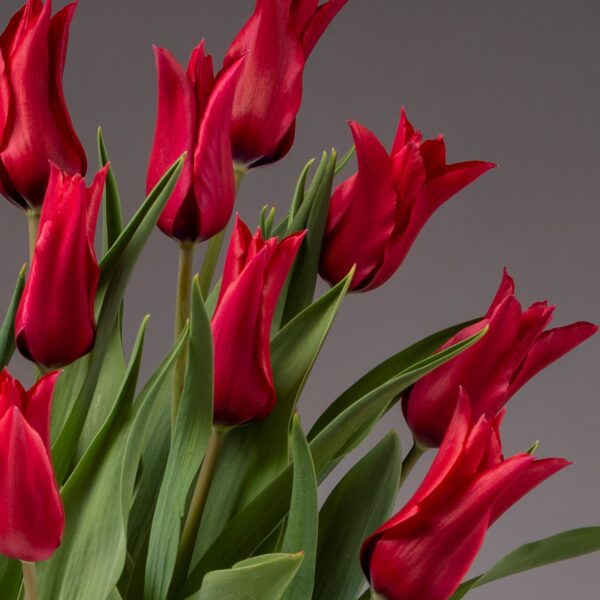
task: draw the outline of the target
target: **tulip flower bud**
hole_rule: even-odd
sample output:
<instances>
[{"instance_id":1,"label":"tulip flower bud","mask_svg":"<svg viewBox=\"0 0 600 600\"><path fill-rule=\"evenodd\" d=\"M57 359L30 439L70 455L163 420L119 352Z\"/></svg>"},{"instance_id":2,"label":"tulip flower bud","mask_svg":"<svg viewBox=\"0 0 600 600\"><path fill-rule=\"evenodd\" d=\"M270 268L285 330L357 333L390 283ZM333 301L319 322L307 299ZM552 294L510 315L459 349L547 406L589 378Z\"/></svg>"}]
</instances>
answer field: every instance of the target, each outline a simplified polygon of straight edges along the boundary
<instances>
[{"instance_id":1,"label":"tulip flower bud","mask_svg":"<svg viewBox=\"0 0 600 600\"><path fill-rule=\"evenodd\" d=\"M362 567L374 591L387 600L445 600L453 594L468 571L483 543L488 528L509 508L546 479L571 463L559 457L539 460L524 452L504 460L499 430L502 414L490 420L483 417L475 422L468 395L463 390L439 451L421 485L402 510L384 524L364 542L361 553Z\"/></svg>"},{"instance_id":2,"label":"tulip flower bud","mask_svg":"<svg viewBox=\"0 0 600 600\"><path fill-rule=\"evenodd\" d=\"M99 268L94 249L94 239L97 217L108 166L99 171L89 189L80 175L69 176L53 165L49 183L42 210L31 268L16 315L15 330L17 346L25 357L47 367L63 366L77 360L92 348L95 336L94 302L99 278Z\"/></svg>"},{"instance_id":3,"label":"tulip flower bud","mask_svg":"<svg viewBox=\"0 0 600 600\"><path fill-rule=\"evenodd\" d=\"M414 130L402 109L400 122L390 155L373 133L358 123L350 122L355 145L359 171L339 185L332 196L321 258L320 275L333 285L344 278L355 263L356 271L351 286L353 291L368 291L380 286L390 278L403 262L418 234L435 211L446 201L495 165L488 162L475 161L447 164L445 142L441 136L432 140L422 141L422 134Z\"/></svg>"},{"instance_id":4,"label":"tulip flower bud","mask_svg":"<svg viewBox=\"0 0 600 600\"><path fill-rule=\"evenodd\" d=\"M26 4L12 19L0 38L0 192L15 204L25 209L33 209L41 207L50 173L49 160L66 172L85 174L87 158L72 125L63 94L62 81L70 24L77 3L70 4L51 17L52 1L28 0Z\"/></svg>"},{"instance_id":5,"label":"tulip flower bud","mask_svg":"<svg viewBox=\"0 0 600 600\"><path fill-rule=\"evenodd\" d=\"M230 135L231 112L235 89L239 79L243 58L223 70L216 78L213 74L212 57L205 54L203 41L193 52L186 72L169 52L155 47L155 53L158 81L158 109L154 142L147 173L147 191L151 190L174 162L186 151L187 157L177 184L158 222L159 228L167 235L182 242L195 242L207 240L225 228L232 214L235 196L235 187Z\"/></svg>"},{"instance_id":6,"label":"tulip flower bud","mask_svg":"<svg viewBox=\"0 0 600 600\"><path fill-rule=\"evenodd\" d=\"M259 229L253 237L248 228L238 216L227 254L218 302L212 321L212 328L214 344L214 422L219 425L234 426L263 418L269 414L276 401L270 357L270 334L273 315L281 290L291 268L305 233L296 233L280 241L275 238L264 240Z\"/></svg>"},{"instance_id":7,"label":"tulip flower bud","mask_svg":"<svg viewBox=\"0 0 600 600\"><path fill-rule=\"evenodd\" d=\"M25 391L19 382L11 377L6 369L0 373L0 554L19 560L34 562L48 559L60 545L65 521L63 508L51 461L49 437L50 433L50 411L54 386L59 373L55 372L42 376L30 391Z\"/></svg>"},{"instance_id":8,"label":"tulip flower bud","mask_svg":"<svg viewBox=\"0 0 600 600\"><path fill-rule=\"evenodd\" d=\"M247 53L240 82L234 100L232 139L234 160L245 167L253 167L277 161L287 154L294 140L296 116L301 104L303 70L308 57L331 21L348 0L330 0L319 6L317 0L257 0L254 12L234 40L226 53L223 65L228 65Z\"/></svg>"},{"instance_id":9,"label":"tulip flower bud","mask_svg":"<svg viewBox=\"0 0 600 600\"><path fill-rule=\"evenodd\" d=\"M403 408L407 421L415 437L423 447L438 447L444 436L457 402L459 386L463 386L472 399L472 410L475 420L483 415L492 419L515 393L522 386L537 373L596 333L599 327L586 321L543 331L551 321L554 308L545 302L536 302L525 311L515 297L514 281L505 271L500 287L483 321L464 329L451 338L440 350L467 338L487 324L489 328L485 336L473 346L420 380L404 395Z\"/></svg>"}]
</instances>

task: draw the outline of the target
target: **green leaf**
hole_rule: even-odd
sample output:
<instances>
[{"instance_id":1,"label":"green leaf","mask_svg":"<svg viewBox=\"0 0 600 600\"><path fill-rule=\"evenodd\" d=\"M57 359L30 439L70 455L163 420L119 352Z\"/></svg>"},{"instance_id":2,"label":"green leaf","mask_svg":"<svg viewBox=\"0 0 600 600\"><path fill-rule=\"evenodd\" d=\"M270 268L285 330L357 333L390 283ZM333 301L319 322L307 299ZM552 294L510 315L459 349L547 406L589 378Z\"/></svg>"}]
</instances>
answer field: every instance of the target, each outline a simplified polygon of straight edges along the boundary
<instances>
[{"instance_id":1,"label":"green leaf","mask_svg":"<svg viewBox=\"0 0 600 600\"><path fill-rule=\"evenodd\" d=\"M353 144L348 151L343 155L341 159L337 162L335 170L335 175L338 175L345 167L354 155L355 153L355 147Z\"/></svg>"},{"instance_id":2,"label":"green leaf","mask_svg":"<svg viewBox=\"0 0 600 600\"><path fill-rule=\"evenodd\" d=\"M11 559L0 555L0 589L2 592L2 600L16 600L18 597L21 585L22 575L21 565L19 561Z\"/></svg>"},{"instance_id":3,"label":"green leaf","mask_svg":"<svg viewBox=\"0 0 600 600\"><path fill-rule=\"evenodd\" d=\"M412 364L429 356L436 351L459 331L472 324L476 323L481 319L476 319L464 323L458 324L435 333L403 350L378 365L361 378L332 403L316 421L308 435L308 439L312 440L328 424L343 411L363 396L397 376L405 370Z\"/></svg>"},{"instance_id":4,"label":"green leaf","mask_svg":"<svg viewBox=\"0 0 600 600\"><path fill-rule=\"evenodd\" d=\"M324 504L319 514L319 538L315 592L312 598L326 600L333 598L354 600L364 584L364 577L359 563L360 549L364 539L386 520L393 508L399 486L402 460L400 441L396 433L390 432L342 478Z\"/></svg>"},{"instance_id":5,"label":"green leaf","mask_svg":"<svg viewBox=\"0 0 600 600\"><path fill-rule=\"evenodd\" d=\"M472 589L493 581L519 573L557 562L574 558L600 550L600 526L595 526L566 531L522 546L511 552L503 558L484 574L464 582L452 596L450 600L460 600Z\"/></svg>"},{"instance_id":6,"label":"green leaf","mask_svg":"<svg viewBox=\"0 0 600 600\"><path fill-rule=\"evenodd\" d=\"M115 242L121 233L123 228L123 218L121 201L117 183L112 164L108 170L103 200L103 224L102 251L104 255ZM97 134L97 146L99 162L102 168L107 165L110 161L104 142L101 128L99 128Z\"/></svg>"},{"instance_id":7,"label":"green leaf","mask_svg":"<svg viewBox=\"0 0 600 600\"><path fill-rule=\"evenodd\" d=\"M309 447L301 427L297 414L293 421L291 437L292 462L294 471L290 509L281 549L284 553L304 552L304 560L291 585L284 595L285 600L303 600L311 598L314 584L317 550L318 528L318 502L316 477Z\"/></svg>"},{"instance_id":8,"label":"green leaf","mask_svg":"<svg viewBox=\"0 0 600 600\"><path fill-rule=\"evenodd\" d=\"M5 318L0 328L0 370L7 366L15 350L15 343L14 322L21 297L25 284L27 266L25 264L21 269Z\"/></svg>"},{"instance_id":9,"label":"green leaf","mask_svg":"<svg viewBox=\"0 0 600 600\"><path fill-rule=\"evenodd\" d=\"M304 201L307 179L311 168L315 161L314 157L308 161L303 168L297 181L292 200L290 210L288 216L288 220L286 230L293 226L293 220Z\"/></svg>"},{"instance_id":10,"label":"green leaf","mask_svg":"<svg viewBox=\"0 0 600 600\"><path fill-rule=\"evenodd\" d=\"M111 274L101 308L94 347L89 358L89 365L80 391L52 448L53 461L58 480L62 482L67 475L96 389L107 349L110 343L115 325L129 278L143 248L148 240L161 213L176 183L184 160L180 158L157 185L105 257L110 265L104 272ZM136 219L143 207L142 217Z\"/></svg>"},{"instance_id":11,"label":"green leaf","mask_svg":"<svg viewBox=\"0 0 600 600\"><path fill-rule=\"evenodd\" d=\"M307 232L292 268L287 287L284 293L285 302L281 322L284 325L305 308L312 303L316 287L322 243L327 219L336 163L336 154L334 150L329 157L325 153L322 162L308 190L304 195L303 203L288 227L288 234L306 229Z\"/></svg>"},{"instance_id":12,"label":"green leaf","mask_svg":"<svg viewBox=\"0 0 600 600\"><path fill-rule=\"evenodd\" d=\"M174 347L140 393L137 403L132 401L140 362L145 322L136 341L127 374L112 412L63 488L67 525L61 546L49 562L39 565L41 600L53 600L57 598L84 598L88 600L104 600L113 590L119 579L126 560L126 535L128 514L131 503L140 457L156 407L156 398L187 338L188 330L184 331Z\"/></svg>"},{"instance_id":13,"label":"green leaf","mask_svg":"<svg viewBox=\"0 0 600 600\"><path fill-rule=\"evenodd\" d=\"M204 575L215 568L232 564L241 558L249 555L272 533L289 510L292 482L292 468L288 467L263 489L260 493L229 521L192 570L184 588L185 593L191 594L198 590ZM486 332L487 328L477 334L416 363L404 372L369 393L347 408L314 438L310 446L316 473L319 478L327 470L330 463L340 459L351 449L349 442L364 429L364 424L372 422L374 418L381 414L396 396L420 378L449 360L474 343Z\"/></svg>"},{"instance_id":14,"label":"green leaf","mask_svg":"<svg viewBox=\"0 0 600 600\"><path fill-rule=\"evenodd\" d=\"M208 573L205 578L200 592L195 596L195 600L278 600L282 598L285 591L294 577L302 562L302 553L298 554L275 554L259 556L236 564L231 569L215 571Z\"/></svg>"},{"instance_id":15,"label":"green leaf","mask_svg":"<svg viewBox=\"0 0 600 600\"><path fill-rule=\"evenodd\" d=\"M186 512L186 502L190 488L196 477L206 450L212 423L213 375L212 338L210 322L205 309L197 277L192 287L192 311L188 361L183 392L164 478L162 483L151 530L145 581L145 598L161 600L167 596L173 572L179 543L181 524Z\"/></svg>"}]
</instances>

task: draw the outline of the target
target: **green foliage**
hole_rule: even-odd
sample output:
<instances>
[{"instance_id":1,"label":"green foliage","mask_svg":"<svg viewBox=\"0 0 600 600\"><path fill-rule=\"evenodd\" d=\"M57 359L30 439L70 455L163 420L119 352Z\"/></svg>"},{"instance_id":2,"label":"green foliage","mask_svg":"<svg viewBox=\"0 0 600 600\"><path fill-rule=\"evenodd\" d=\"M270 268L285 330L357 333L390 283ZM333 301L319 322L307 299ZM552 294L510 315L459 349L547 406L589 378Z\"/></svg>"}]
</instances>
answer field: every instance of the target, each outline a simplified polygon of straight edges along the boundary
<instances>
[{"instance_id":1,"label":"green foliage","mask_svg":"<svg viewBox=\"0 0 600 600\"><path fill-rule=\"evenodd\" d=\"M450 600L459 600L468 594L470 590L496 580L553 563L570 559L600 550L600 526L595 526L566 531L522 546L511 552L499 561L485 573L462 584Z\"/></svg>"},{"instance_id":2,"label":"green foliage","mask_svg":"<svg viewBox=\"0 0 600 600\"><path fill-rule=\"evenodd\" d=\"M313 598L324 600L335 598L341 600L354 600L365 581L359 563L360 548L365 538L390 516L399 486L402 460L400 439L392 431L372 450L348 471L327 499L319 514L319 536L316 584Z\"/></svg>"}]
</instances>

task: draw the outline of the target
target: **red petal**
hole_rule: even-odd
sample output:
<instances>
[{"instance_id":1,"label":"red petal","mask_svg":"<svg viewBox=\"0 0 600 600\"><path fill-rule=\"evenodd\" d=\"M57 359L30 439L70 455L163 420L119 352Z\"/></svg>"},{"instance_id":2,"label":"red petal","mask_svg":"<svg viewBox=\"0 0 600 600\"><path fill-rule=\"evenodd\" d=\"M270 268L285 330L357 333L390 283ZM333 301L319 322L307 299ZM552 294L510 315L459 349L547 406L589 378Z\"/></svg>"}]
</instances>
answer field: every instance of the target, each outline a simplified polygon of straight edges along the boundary
<instances>
[{"instance_id":1,"label":"red petal","mask_svg":"<svg viewBox=\"0 0 600 600\"><path fill-rule=\"evenodd\" d=\"M155 48L155 54L158 82L158 106L154 141L147 174L147 193L155 186L167 170L184 152L188 153L179 180L159 220L159 228L169 236L177 237L178 232L174 230L174 224L181 206L188 194L192 193L193 173L193 156L195 133L198 125L197 119L195 94L184 70L169 52L160 48ZM197 229L197 223L190 223L189 228Z\"/></svg>"},{"instance_id":2,"label":"red petal","mask_svg":"<svg viewBox=\"0 0 600 600\"><path fill-rule=\"evenodd\" d=\"M356 271L352 284L352 289L360 289L371 279L379 267L394 227L396 204L396 195L391 160L385 149L372 132L353 121L350 125L355 143L358 163L358 173L349 178L336 189L331 200L320 267L321 276L333 284L339 282L356 264Z\"/></svg>"}]
</instances>

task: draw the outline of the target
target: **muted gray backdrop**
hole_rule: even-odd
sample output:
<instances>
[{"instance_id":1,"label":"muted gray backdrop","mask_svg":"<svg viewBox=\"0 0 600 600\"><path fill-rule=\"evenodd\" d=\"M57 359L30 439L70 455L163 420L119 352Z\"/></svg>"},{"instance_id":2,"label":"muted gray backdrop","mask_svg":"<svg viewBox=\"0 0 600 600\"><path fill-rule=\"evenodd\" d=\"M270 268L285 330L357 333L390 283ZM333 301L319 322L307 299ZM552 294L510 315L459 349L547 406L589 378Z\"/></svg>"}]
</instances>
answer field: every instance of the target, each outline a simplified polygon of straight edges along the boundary
<instances>
[{"instance_id":1,"label":"muted gray backdrop","mask_svg":"<svg viewBox=\"0 0 600 600\"><path fill-rule=\"evenodd\" d=\"M400 106L405 103L410 119L430 137L445 132L451 161L481 159L499 162L501 166L444 206L427 226L395 278L378 291L351 297L343 308L308 385L300 409L308 426L324 406L373 365L428 333L483 313L507 265L517 282L519 296L524 303L546 298L557 305L556 320L560 324L582 319L600 322L599 242L600 104L600 3L596 0L509 0L490 2L431 0L349 0L312 56L305 75L305 91L295 146L285 161L246 177L238 203L240 213L253 225L259 208L266 200L285 210L297 172L308 158L333 145L344 151L351 143L345 120L353 118L373 129L388 144L392 139ZM94 165L96 125L102 124L129 217L143 197L146 163L152 139L155 107L155 80L151 43L168 47L182 62L202 36L219 62L227 45L252 9L252 0L81 0L73 25L65 78L66 97L77 129ZM540 455L568 456L575 463L516 506L490 533L473 571L478 571L517 545L555 532L600 521L600 469L598 465L600 414L599 340L599 336L542 373L513 399L504 428L506 453L518 452L540 438ZM144 313L152 315L146 347L146 373L160 360L171 339L177 245L157 231L131 284L126 313L129 340ZM473 598L528 600L593 599L600 595L600 565L598 554L494 583L472 594ZM1 278L0 302L5 306L20 265L26 258L26 222L18 210L7 203L0 206ZM373 442L391 428L399 428L406 444L410 441L399 411L393 411L377 431ZM2 25L21 4L21 0L3 0L0 11ZM29 379L30 369L17 358L13 370Z\"/></svg>"}]
</instances>

